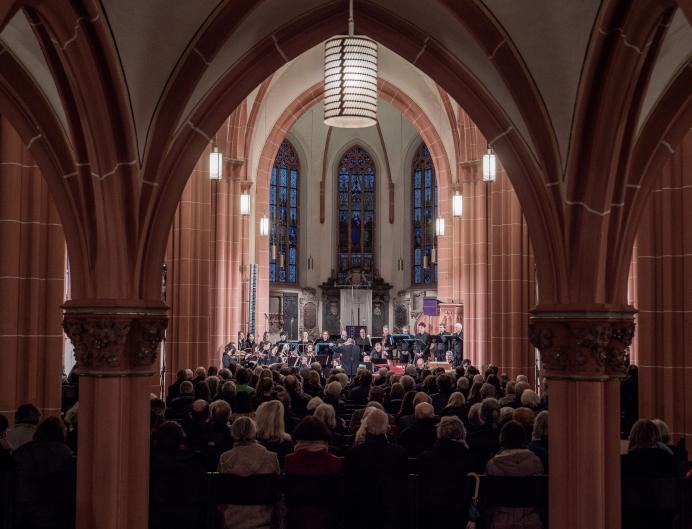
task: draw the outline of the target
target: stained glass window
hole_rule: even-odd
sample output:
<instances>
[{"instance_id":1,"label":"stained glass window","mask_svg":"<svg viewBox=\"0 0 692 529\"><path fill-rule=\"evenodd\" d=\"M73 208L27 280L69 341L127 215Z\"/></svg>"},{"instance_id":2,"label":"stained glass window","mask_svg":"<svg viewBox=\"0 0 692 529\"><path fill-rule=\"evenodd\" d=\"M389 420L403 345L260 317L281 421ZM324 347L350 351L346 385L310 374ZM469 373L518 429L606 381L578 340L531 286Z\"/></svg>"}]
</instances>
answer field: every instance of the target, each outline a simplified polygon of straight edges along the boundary
<instances>
[{"instance_id":1,"label":"stained glass window","mask_svg":"<svg viewBox=\"0 0 692 529\"><path fill-rule=\"evenodd\" d=\"M371 280L375 265L374 258L375 216L375 189L376 171L374 162L370 154L357 144L347 151L340 161L338 169L338 201L339 228L337 254L338 276L343 280L351 269L358 268Z\"/></svg>"},{"instance_id":2,"label":"stained glass window","mask_svg":"<svg viewBox=\"0 0 692 529\"><path fill-rule=\"evenodd\" d=\"M435 171L430 153L424 142L415 153L412 166L412 264L412 284L417 285L434 285L437 281L437 253L435 233L435 220L437 213L437 188Z\"/></svg>"},{"instance_id":3,"label":"stained glass window","mask_svg":"<svg viewBox=\"0 0 692 529\"><path fill-rule=\"evenodd\" d=\"M284 140L279 149L272 170L270 180L269 207L270 211L269 258L269 272L270 282L296 284L298 280L299 217L299 183L300 171L299 160L294 148L289 141Z\"/></svg>"}]
</instances>

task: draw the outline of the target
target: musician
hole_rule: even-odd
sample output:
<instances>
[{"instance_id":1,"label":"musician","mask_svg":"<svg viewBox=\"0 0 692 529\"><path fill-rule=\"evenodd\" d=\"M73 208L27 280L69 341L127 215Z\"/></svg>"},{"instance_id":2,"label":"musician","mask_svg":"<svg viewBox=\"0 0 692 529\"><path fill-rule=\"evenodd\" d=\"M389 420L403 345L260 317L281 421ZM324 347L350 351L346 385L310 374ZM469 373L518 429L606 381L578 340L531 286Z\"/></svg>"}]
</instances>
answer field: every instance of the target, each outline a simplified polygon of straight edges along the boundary
<instances>
[{"instance_id":1,"label":"musician","mask_svg":"<svg viewBox=\"0 0 692 529\"><path fill-rule=\"evenodd\" d=\"M285 331L281 331L280 334L280 338L276 345L279 346L280 350L282 350L284 344L287 344L287 334Z\"/></svg>"},{"instance_id":2,"label":"musician","mask_svg":"<svg viewBox=\"0 0 692 529\"><path fill-rule=\"evenodd\" d=\"M422 358L427 361L429 355L430 335L426 331L426 325L424 322L420 322L417 327L418 333L415 335L416 341L414 344L414 355L415 359ZM417 360L415 364L418 364Z\"/></svg>"},{"instance_id":3,"label":"musician","mask_svg":"<svg viewBox=\"0 0 692 529\"><path fill-rule=\"evenodd\" d=\"M456 367L462 365L463 351L463 340L464 338L462 330L462 323L456 322L454 328L454 336L460 339L454 344L453 355L453 365Z\"/></svg>"},{"instance_id":4,"label":"musician","mask_svg":"<svg viewBox=\"0 0 692 529\"><path fill-rule=\"evenodd\" d=\"M273 362L271 362L272 351L271 348L271 342L267 341L263 341L259 347L258 364L264 365L268 365Z\"/></svg>"},{"instance_id":5,"label":"musician","mask_svg":"<svg viewBox=\"0 0 692 529\"><path fill-rule=\"evenodd\" d=\"M345 343L345 344L338 348L341 359L341 366L347 375L352 379L356 374L361 358L360 348L356 345L353 339L348 338Z\"/></svg>"},{"instance_id":6,"label":"musician","mask_svg":"<svg viewBox=\"0 0 692 529\"><path fill-rule=\"evenodd\" d=\"M303 355L306 353L308 345L312 344L312 342L309 338L309 334L307 331L303 331L302 335L302 339L298 342L298 350L299 354Z\"/></svg>"},{"instance_id":7,"label":"musician","mask_svg":"<svg viewBox=\"0 0 692 529\"><path fill-rule=\"evenodd\" d=\"M235 356L236 352L235 346L230 342L226 346L222 354L222 368L230 369L231 365L235 364L236 360Z\"/></svg>"},{"instance_id":8,"label":"musician","mask_svg":"<svg viewBox=\"0 0 692 529\"><path fill-rule=\"evenodd\" d=\"M399 356L401 362L407 364L412 361L411 348L410 344L408 342L400 341L397 345L397 349ZM409 326L405 325L402 328L401 334L410 335L410 331Z\"/></svg>"},{"instance_id":9,"label":"musician","mask_svg":"<svg viewBox=\"0 0 692 529\"><path fill-rule=\"evenodd\" d=\"M238 350L241 351L244 349L244 345L246 341L246 336L242 331L238 331L238 338L237 342L238 346Z\"/></svg>"},{"instance_id":10,"label":"musician","mask_svg":"<svg viewBox=\"0 0 692 529\"><path fill-rule=\"evenodd\" d=\"M359 336L355 340L355 344L359 347L362 354L369 353L372 347L372 342L371 344L370 336L366 334L366 331L364 327L360 327Z\"/></svg>"},{"instance_id":11,"label":"musician","mask_svg":"<svg viewBox=\"0 0 692 529\"><path fill-rule=\"evenodd\" d=\"M384 349L381 342L376 342L374 346L370 356L372 360L384 360L388 358L388 353Z\"/></svg>"},{"instance_id":12,"label":"musician","mask_svg":"<svg viewBox=\"0 0 692 529\"><path fill-rule=\"evenodd\" d=\"M308 365L314 361L316 355L315 351L315 347L313 343L308 343L306 349L305 354L300 356L304 356L307 360Z\"/></svg>"},{"instance_id":13,"label":"musician","mask_svg":"<svg viewBox=\"0 0 692 529\"><path fill-rule=\"evenodd\" d=\"M326 348L322 347L320 348L321 354L328 354L328 360L331 362L334 351L335 344L331 341L329 331L323 331L320 339L315 342L315 347L320 344L326 344L329 346Z\"/></svg>"},{"instance_id":14,"label":"musician","mask_svg":"<svg viewBox=\"0 0 692 529\"><path fill-rule=\"evenodd\" d=\"M269 332L264 332L263 335L261 344L268 343L271 345L272 343L270 339Z\"/></svg>"},{"instance_id":15,"label":"musician","mask_svg":"<svg viewBox=\"0 0 692 529\"><path fill-rule=\"evenodd\" d=\"M446 357L446 353L448 349L448 344L444 337L448 334L446 331L446 325L443 323L439 323L438 328L438 337L440 340L435 344L436 346L434 350L435 354L435 360L439 362L444 361Z\"/></svg>"},{"instance_id":16,"label":"musician","mask_svg":"<svg viewBox=\"0 0 692 529\"><path fill-rule=\"evenodd\" d=\"M382 343L384 351L387 353L390 358L398 356L394 354L395 344L392 336L390 333L389 326L384 324L383 329Z\"/></svg>"},{"instance_id":17,"label":"musician","mask_svg":"<svg viewBox=\"0 0 692 529\"><path fill-rule=\"evenodd\" d=\"M342 329L340 334L340 338L337 341L337 345L345 345L348 339L348 335L346 330Z\"/></svg>"},{"instance_id":18,"label":"musician","mask_svg":"<svg viewBox=\"0 0 692 529\"><path fill-rule=\"evenodd\" d=\"M255 337L253 333L248 333L247 338L242 343L241 350L252 353L256 353L256 346Z\"/></svg>"}]
</instances>

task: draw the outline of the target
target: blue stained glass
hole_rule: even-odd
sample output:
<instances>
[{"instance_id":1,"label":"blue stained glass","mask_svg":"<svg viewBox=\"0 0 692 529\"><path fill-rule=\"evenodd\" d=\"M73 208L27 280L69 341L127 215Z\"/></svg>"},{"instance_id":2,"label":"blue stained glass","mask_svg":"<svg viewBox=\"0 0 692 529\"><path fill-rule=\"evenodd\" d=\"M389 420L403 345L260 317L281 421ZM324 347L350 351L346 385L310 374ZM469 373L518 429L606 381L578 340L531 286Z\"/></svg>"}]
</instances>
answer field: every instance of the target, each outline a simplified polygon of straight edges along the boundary
<instances>
[{"instance_id":1,"label":"blue stained glass","mask_svg":"<svg viewBox=\"0 0 692 529\"><path fill-rule=\"evenodd\" d=\"M276 245L277 259L272 261L270 252L270 265L269 275L270 282L282 282L297 283L298 229L298 213L300 169L298 158L292 145L285 139L280 146L273 166L270 178L270 235L269 239L270 251L272 245ZM294 270L287 275L286 268L278 269L278 255L285 255L286 265Z\"/></svg>"},{"instance_id":2,"label":"blue stained glass","mask_svg":"<svg viewBox=\"0 0 692 529\"><path fill-rule=\"evenodd\" d=\"M427 285L435 283L437 279L436 266L431 260L432 250L437 247L437 242L433 228L433 220L437 215L437 186L434 165L426 144L421 144L414 157L412 168L412 223L411 227L413 252L412 280L415 285ZM427 258L428 267L424 271L422 267L424 254Z\"/></svg>"}]
</instances>

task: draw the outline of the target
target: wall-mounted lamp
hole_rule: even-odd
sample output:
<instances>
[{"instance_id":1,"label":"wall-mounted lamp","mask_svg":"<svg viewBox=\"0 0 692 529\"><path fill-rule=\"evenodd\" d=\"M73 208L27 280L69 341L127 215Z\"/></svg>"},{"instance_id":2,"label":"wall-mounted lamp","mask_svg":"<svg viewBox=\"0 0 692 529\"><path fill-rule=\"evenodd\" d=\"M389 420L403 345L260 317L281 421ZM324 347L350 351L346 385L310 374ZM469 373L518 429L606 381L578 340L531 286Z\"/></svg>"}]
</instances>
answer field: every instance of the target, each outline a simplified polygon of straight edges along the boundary
<instances>
[{"instance_id":1,"label":"wall-mounted lamp","mask_svg":"<svg viewBox=\"0 0 692 529\"><path fill-rule=\"evenodd\" d=\"M437 259L436 258L436 249L434 246L431 250L431 262L433 265L436 264Z\"/></svg>"},{"instance_id":2,"label":"wall-mounted lamp","mask_svg":"<svg viewBox=\"0 0 692 529\"><path fill-rule=\"evenodd\" d=\"M277 257L277 248L276 244L272 244L271 247L271 259L272 261L276 261Z\"/></svg>"},{"instance_id":3,"label":"wall-mounted lamp","mask_svg":"<svg viewBox=\"0 0 692 529\"><path fill-rule=\"evenodd\" d=\"M265 214L260 220L259 230L261 236L268 236L269 234L269 219Z\"/></svg>"},{"instance_id":4,"label":"wall-mounted lamp","mask_svg":"<svg viewBox=\"0 0 692 529\"><path fill-rule=\"evenodd\" d=\"M436 236L444 236L445 232L445 221L444 217L440 216L438 216L436 220L435 227L435 232Z\"/></svg>"},{"instance_id":5,"label":"wall-mounted lamp","mask_svg":"<svg viewBox=\"0 0 692 529\"><path fill-rule=\"evenodd\" d=\"M493 151L492 148L488 147L487 152L483 157L483 180L487 182L494 182L496 179L496 156Z\"/></svg>"},{"instance_id":6,"label":"wall-mounted lamp","mask_svg":"<svg viewBox=\"0 0 692 529\"><path fill-rule=\"evenodd\" d=\"M250 215L250 195L246 193L244 193L240 195L240 214L245 216Z\"/></svg>"},{"instance_id":7,"label":"wall-mounted lamp","mask_svg":"<svg viewBox=\"0 0 692 529\"><path fill-rule=\"evenodd\" d=\"M397 270L399 271L403 271L404 269L404 262L403 258L399 257L397 261Z\"/></svg>"},{"instance_id":8,"label":"wall-mounted lamp","mask_svg":"<svg viewBox=\"0 0 692 529\"><path fill-rule=\"evenodd\" d=\"M215 142L214 141L209 157L209 179L213 181L218 181L222 180L223 172L223 154L219 150Z\"/></svg>"},{"instance_id":9,"label":"wall-mounted lamp","mask_svg":"<svg viewBox=\"0 0 692 529\"><path fill-rule=\"evenodd\" d=\"M427 270L428 266L428 258L427 254L424 254L422 260L422 268L425 270Z\"/></svg>"},{"instance_id":10,"label":"wall-mounted lamp","mask_svg":"<svg viewBox=\"0 0 692 529\"><path fill-rule=\"evenodd\" d=\"M463 213L463 196L457 192L453 197L452 206L453 211L453 215L456 219L462 217Z\"/></svg>"}]
</instances>

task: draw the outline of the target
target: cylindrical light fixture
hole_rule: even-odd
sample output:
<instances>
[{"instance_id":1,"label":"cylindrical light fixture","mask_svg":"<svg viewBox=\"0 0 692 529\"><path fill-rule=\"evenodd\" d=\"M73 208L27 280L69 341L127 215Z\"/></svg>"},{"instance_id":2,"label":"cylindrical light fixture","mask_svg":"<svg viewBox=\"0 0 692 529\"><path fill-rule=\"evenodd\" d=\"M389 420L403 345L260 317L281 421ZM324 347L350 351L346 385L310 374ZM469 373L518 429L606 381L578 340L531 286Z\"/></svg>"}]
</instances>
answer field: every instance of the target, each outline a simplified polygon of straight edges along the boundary
<instances>
[{"instance_id":1,"label":"cylindrical light fixture","mask_svg":"<svg viewBox=\"0 0 692 529\"><path fill-rule=\"evenodd\" d=\"M250 215L250 195L246 193L244 193L240 195L240 214L245 216Z\"/></svg>"},{"instance_id":2,"label":"cylindrical light fixture","mask_svg":"<svg viewBox=\"0 0 692 529\"><path fill-rule=\"evenodd\" d=\"M431 250L431 262L432 264L436 264L436 249L434 246Z\"/></svg>"},{"instance_id":3,"label":"cylindrical light fixture","mask_svg":"<svg viewBox=\"0 0 692 529\"><path fill-rule=\"evenodd\" d=\"M213 181L218 181L222 180L223 172L223 154L219 150L215 142L214 141L209 157L209 179Z\"/></svg>"},{"instance_id":4,"label":"cylindrical light fixture","mask_svg":"<svg viewBox=\"0 0 692 529\"><path fill-rule=\"evenodd\" d=\"M483 180L487 182L494 182L496 179L496 156L493 151L492 148L488 147L487 153L483 155Z\"/></svg>"},{"instance_id":5,"label":"cylindrical light fixture","mask_svg":"<svg viewBox=\"0 0 692 529\"><path fill-rule=\"evenodd\" d=\"M378 47L376 42L364 36L355 36L353 28L353 4L351 0L349 14L349 35L330 38L325 45L324 80L324 121L326 125L344 128L361 128L373 126L377 123L377 105Z\"/></svg>"},{"instance_id":6,"label":"cylindrical light fixture","mask_svg":"<svg viewBox=\"0 0 692 529\"><path fill-rule=\"evenodd\" d=\"M452 205L453 215L456 219L462 217L463 213L463 196L457 192L453 197Z\"/></svg>"},{"instance_id":7,"label":"cylindrical light fixture","mask_svg":"<svg viewBox=\"0 0 692 529\"><path fill-rule=\"evenodd\" d=\"M269 234L269 219L265 214L260 220L259 230L261 236L268 236Z\"/></svg>"},{"instance_id":8,"label":"cylindrical light fixture","mask_svg":"<svg viewBox=\"0 0 692 529\"><path fill-rule=\"evenodd\" d=\"M444 236L445 232L445 221L444 217L440 216L439 215L436 219L435 228L435 232L436 236Z\"/></svg>"},{"instance_id":9,"label":"cylindrical light fixture","mask_svg":"<svg viewBox=\"0 0 692 529\"><path fill-rule=\"evenodd\" d=\"M272 261L276 261L277 255L277 248L276 244L272 244L271 247L271 259Z\"/></svg>"},{"instance_id":10,"label":"cylindrical light fixture","mask_svg":"<svg viewBox=\"0 0 692 529\"><path fill-rule=\"evenodd\" d=\"M284 268L285 261L285 257L283 253L282 252L279 256L279 268Z\"/></svg>"},{"instance_id":11,"label":"cylindrical light fixture","mask_svg":"<svg viewBox=\"0 0 692 529\"><path fill-rule=\"evenodd\" d=\"M422 267L425 271L428 267L428 258L427 254L424 254L422 260Z\"/></svg>"}]
</instances>

